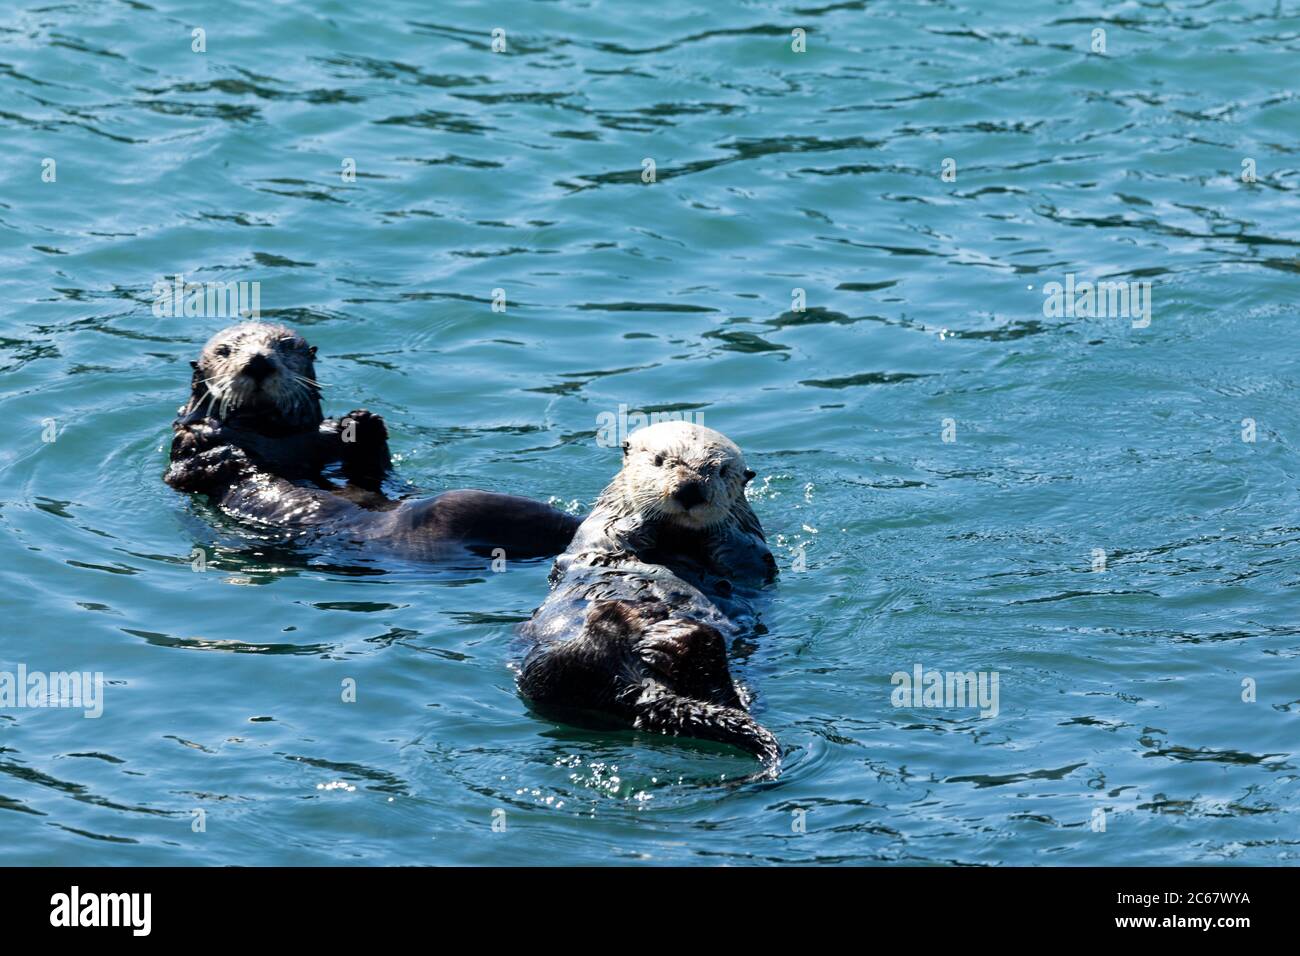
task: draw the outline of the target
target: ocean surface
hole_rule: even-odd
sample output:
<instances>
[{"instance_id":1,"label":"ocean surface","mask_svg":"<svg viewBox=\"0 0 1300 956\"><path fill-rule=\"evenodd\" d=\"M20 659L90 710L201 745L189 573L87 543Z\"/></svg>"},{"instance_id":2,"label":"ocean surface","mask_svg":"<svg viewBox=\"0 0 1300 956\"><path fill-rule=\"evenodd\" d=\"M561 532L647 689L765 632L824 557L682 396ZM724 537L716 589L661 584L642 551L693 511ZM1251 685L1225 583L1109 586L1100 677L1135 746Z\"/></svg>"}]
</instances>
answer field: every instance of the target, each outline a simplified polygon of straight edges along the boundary
<instances>
[{"instance_id":1,"label":"ocean surface","mask_svg":"<svg viewBox=\"0 0 1300 956\"><path fill-rule=\"evenodd\" d=\"M0 671L103 673L102 716L71 708L0 707L0 864L1292 864L1300 860L1300 437L1297 282L1300 272L1300 4L1284 3L762 2L661 5L603 2L18 2L0 11L0 614ZM534 496L582 514L619 466L619 451L596 440L600 415L682 411L735 439L758 474L750 495L783 571L763 606L767 632L732 647L733 666L788 753L778 780L744 782L753 761L717 745L567 727L534 715L514 691L515 629L545 597L549 561L459 567L361 566L327 550L265 539L162 484L170 426L200 346L227 317L155 315L155 284L185 280L258 282L262 318L292 324L316 344L329 414L364 406L387 418L400 477L416 490L476 487ZM900 694L916 670L997 677L996 712ZM1102 280L1115 285L1093 302L1078 291Z\"/></svg>"}]
</instances>

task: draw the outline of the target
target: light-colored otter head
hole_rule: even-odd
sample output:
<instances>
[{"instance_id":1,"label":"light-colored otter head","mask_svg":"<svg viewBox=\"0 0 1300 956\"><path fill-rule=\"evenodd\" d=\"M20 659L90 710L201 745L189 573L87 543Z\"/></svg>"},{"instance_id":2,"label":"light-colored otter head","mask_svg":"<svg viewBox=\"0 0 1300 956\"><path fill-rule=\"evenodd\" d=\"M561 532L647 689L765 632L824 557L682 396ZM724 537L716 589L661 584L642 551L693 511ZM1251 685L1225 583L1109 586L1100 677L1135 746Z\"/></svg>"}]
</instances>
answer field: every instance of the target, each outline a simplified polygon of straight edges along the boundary
<instances>
[{"instance_id":1,"label":"light-colored otter head","mask_svg":"<svg viewBox=\"0 0 1300 956\"><path fill-rule=\"evenodd\" d=\"M755 475L748 469L738 446L719 432L697 424L668 420L635 431L624 444L624 467L608 491L622 496L624 507L652 520L667 521L687 529L709 528L733 520L733 512L742 507L748 510L744 500L744 487Z\"/></svg>"},{"instance_id":2,"label":"light-colored otter head","mask_svg":"<svg viewBox=\"0 0 1300 956\"><path fill-rule=\"evenodd\" d=\"M198 361L190 363L194 369L191 398L183 413L196 413L223 421L236 417L270 423L307 426L318 424L322 418L314 366L315 348L293 330L277 324L246 322L226 328L212 337L205 346Z\"/></svg>"}]
</instances>

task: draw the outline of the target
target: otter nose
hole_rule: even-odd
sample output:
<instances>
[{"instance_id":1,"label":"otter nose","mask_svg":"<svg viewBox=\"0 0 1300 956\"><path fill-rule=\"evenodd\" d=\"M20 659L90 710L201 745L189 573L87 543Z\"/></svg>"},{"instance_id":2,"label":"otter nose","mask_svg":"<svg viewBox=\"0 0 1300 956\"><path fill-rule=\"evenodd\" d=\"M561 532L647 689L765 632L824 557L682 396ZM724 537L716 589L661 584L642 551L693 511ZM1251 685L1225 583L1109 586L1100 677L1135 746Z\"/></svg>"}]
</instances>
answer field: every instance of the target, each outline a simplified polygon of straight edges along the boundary
<instances>
[{"instance_id":1,"label":"otter nose","mask_svg":"<svg viewBox=\"0 0 1300 956\"><path fill-rule=\"evenodd\" d=\"M703 483L699 481L690 481L679 486L673 494L673 498L684 508L689 509L695 505L704 504L706 500Z\"/></svg>"},{"instance_id":2,"label":"otter nose","mask_svg":"<svg viewBox=\"0 0 1300 956\"><path fill-rule=\"evenodd\" d=\"M244 366L243 373L256 382L260 383L275 371L275 367L269 359L259 352L253 356Z\"/></svg>"}]
</instances>

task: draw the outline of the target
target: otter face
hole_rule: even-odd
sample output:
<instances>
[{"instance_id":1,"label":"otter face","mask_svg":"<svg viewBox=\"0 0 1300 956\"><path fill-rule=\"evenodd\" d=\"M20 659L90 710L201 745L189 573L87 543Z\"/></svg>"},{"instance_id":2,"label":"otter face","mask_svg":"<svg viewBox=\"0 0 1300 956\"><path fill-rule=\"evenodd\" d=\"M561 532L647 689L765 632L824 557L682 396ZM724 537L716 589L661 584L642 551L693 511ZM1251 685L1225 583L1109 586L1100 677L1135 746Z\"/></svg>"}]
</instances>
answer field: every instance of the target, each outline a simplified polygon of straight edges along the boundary
<instances>
[{"instance_id":1,"label":"otter face","mask_svg":"<svg viewBox=\"0 0 1300 956\"><path fill-rule=\"evenodd\" d=\"M223 421L236 414L257 418L264 417L292 423L315 424L321 420L318 384L315 379L314 360L316 349L292 329L279 325L249 322L229 327L216 335L206 344L198 362L192 364L196 371L191 405L196 409L206 402L208 414Z\"/></svg>"},{"instance_id":2,"label":"otter face","mask_svg":"<svg viewBox=\"0 0 1300 956\"><path fill-rule=\"evenodd\" d=\"M702 529L728 522L733 506L744 496L744 487L755 475L746 466L740 449L722 434L706 427L686 422L671 421L658 423L634 432L624 444L624 490L630 505L647 517L669 521L684 528Z\"/></svg>"}]
</instances>

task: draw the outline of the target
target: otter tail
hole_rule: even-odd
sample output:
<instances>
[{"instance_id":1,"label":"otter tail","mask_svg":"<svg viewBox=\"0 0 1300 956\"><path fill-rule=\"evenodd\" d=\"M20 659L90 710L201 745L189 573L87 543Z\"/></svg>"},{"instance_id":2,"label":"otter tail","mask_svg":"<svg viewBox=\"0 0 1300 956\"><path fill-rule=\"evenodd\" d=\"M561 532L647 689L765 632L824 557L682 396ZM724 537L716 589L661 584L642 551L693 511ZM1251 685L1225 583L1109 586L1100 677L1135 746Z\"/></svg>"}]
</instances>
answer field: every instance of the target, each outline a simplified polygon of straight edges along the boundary
<instances>
[{"instance_id":1,"label":"otter tail","mask_svg":"<svg viewBox=\"0 0 1300 956\"><path fill-rule=\"evenodd\" d=\"M781 749L773 734L754 720L750 714L741 708L715 704L673 693L654 681L648 681L641 687L641 693L632 704L635 728L669 735L711 740L733 745L757 757L766 767L765 776L776 777L780 767Z\"/></svg>"}]
</instances>

